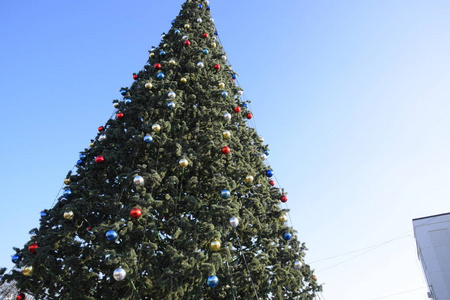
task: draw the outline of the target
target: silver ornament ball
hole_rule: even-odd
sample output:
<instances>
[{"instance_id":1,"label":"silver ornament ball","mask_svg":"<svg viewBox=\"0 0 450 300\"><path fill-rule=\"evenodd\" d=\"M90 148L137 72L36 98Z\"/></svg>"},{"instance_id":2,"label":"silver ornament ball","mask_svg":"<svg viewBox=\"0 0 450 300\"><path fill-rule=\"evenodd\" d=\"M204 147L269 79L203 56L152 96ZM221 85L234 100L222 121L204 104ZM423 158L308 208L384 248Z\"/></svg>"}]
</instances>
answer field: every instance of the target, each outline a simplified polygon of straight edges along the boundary
<instances>
[{"instance_id":1,"label":"silver ornament ball","mask_svg":"<svg viewBox=\"0 0 450 300\"><path fill-rule=\"evenodd\" d=\"M136 176L134 177L133 182L136 186L140 186L144 184L144 179L143 177L138 175L139 176Z\"/></svg>"},{"instance_id":2,"label":"silver ornament ball","mask_svg":"<svg viewBox=\"0 0 450 300\"><path fill-rule=\"evenodd\" d=\"M114 269L113 276L116 281L121 281L125 279L127 273L126 272L123 268L119 268L115 270Z\"/></svg>"}]
</instances>

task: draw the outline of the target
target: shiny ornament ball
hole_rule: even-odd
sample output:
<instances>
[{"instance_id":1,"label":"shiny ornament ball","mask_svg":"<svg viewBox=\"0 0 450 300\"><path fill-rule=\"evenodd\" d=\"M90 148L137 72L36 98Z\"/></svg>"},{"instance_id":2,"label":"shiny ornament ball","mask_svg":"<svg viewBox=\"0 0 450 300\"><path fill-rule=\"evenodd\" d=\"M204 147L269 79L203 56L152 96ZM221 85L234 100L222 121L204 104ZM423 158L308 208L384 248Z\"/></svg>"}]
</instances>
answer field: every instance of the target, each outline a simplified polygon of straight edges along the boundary
<instances>
[{"instance_id":1,"label":"shiny ornament ball","mask_svg":"<svg viewBox=\"0 0 450 300\"><path fill-rule=\"evenodd\" d=\"M160 63L156 63L154 66L155 69L159 70L163 67L162 66Z\"/></svg>"},{"instance_id":2,"label":"shiny ornament ball","mask_svg":"<svg viewBox=\"0 0 450 300\"><path fill-rule=\"evenodd\" d=\"M223 98L227 98L228 96L228 92L224 91L223 92L222 90L221 95Z\"/></svg>"},{"instance_id":3,"label":"shiny ornament ball","mask_svg":"<svg viewBox=\"0 0 450 300\"><path fill-rule=\"evenodd\" d=\"M202 53L205 55L208 55L209 54L209 50L207 49L203 49Z\"/></svg>"},{"instance_id":4,"label":"shiny ornament ball","mask_svg":"<svg viewBox=\"0 0 450 300\"><path fill-rule=\"evenodd\" d=\"M203 5L202 4L198 4L198 8L201 9L203 8Z\"/></svg>"},{"instance_id":5,"label":"shiny ornament ball","mask_svg":"<svg viewBox=\"0 0 450 300\"><path fill-rule=\"evenodd\" d=\"M187 39L184 43L184 45L188 47L191 46L191 42L188 40Z\"/></svg>"},{"instance_id":6,"label":"shiny ornament ball","mask_svg":"<svg viewBox=\"0 0 450 300\"><path fill-rule=\"evenodd\" d=\"M134 73L133 75L133 79L136 80L140 79L139 78L139 75Z\"/></svg>"},{"instance_id":7,"label":"shiny ornament ball","mask_svg":"<svg viewBox=\"0 0 450 300\"><path fill-rule=\"evenodd\" d=\"M248 183L253 183L254 179L254 177L250 175L248 175L247 177L246 175L245 182Z\"/></svg>"},{"instance_id":8,"label":"shiny ornament ball","mask_svg":"<svg viewBox=\"0 0 450 300\"><path fill-rule=\"evenodd\" d=\"M236 106L234 109L234 112L239 113L241 112L241 107L240 106Z\"/></svg>"},{"instance_id":9,"label":"shiny ornament ball","mask_svg":"<svg viewBox=\"0 0 450 300\"><path fill-rule=\"evenodd\" d=\"M166 55L166 51L162 50L164 51L160 51L159 55L160 53L160 56L165 56Z\"/></svg>"},{"instance_id":10,"label":"shiny ornament ball","mask_svg":"<svg viewBox=\"0 0 450 300\"><path fill-rule=\"evenodd\" d=\"M173 102L169 102L167 105L168 108L173 109L176 107L175 103Z\"/></svg>"},{"instance_id":11,"label":"shiny ornament ball","mask_svg":"<svg viewBox=\"0 0 450 300\"><path fill-rule=\"evenodd\" d=\"M25 300L26 298L25 294L23 293L21 293L16 296L16 300Z\"/></svg>"},{"instance_id":12,"label":"shiny ornament ball","mask_svg":"<svg viewBox=\"0 0 450 300\"><path fill-rule=\"evenodd\" d=\"M251 113L249 113L246 115L247 119L252 119L253 118L253 114Z\"/></svg>"},{"instance_id":13,"label":"shiny ornament ball","mask_svg":"<svg viewBox=\"0 0 450 300\"><path fill-rule=\"evenodd\" d=\"M223 131L222 135L224 139L228 139L231 138L231 132L227 130L225 131Z\"/></svg>"},{"instance_id":14,"label":"shiny ornament ball","mask_svg":"<svg viewBox=\"0 0 450 300\"><path fill-rule=\"evenodd\" d=\"M65 180L63 181L65 185L66 185L70 184L70 180L66 178L67 179L63 179Z\"/></svg>"},{"instance_id":15,"label":"shiny ornament ball","mask_svg":"<svg viewBox=\"0 0 450 300\"><path fill-rule=\"evenodd\" d=\"M226 62L228 59L226 55L223 55L221 56L222 60Z\"/></svg>"},{"instance_id":16,"label":"shiny ornament ball","mask_svg":"<svg viewBox=\"0 0 450 300\"><path fill-rule=\"evenodd\" d=\"M169 60L169 64L174 65L176 65L176 61L174 59L170 59L172 60Z\"/></svg>"},{"instance_id":17,"label":"shiny ornament ball","mask_svg":"<svg viewBox=\"0 0 450 300\"><path fill-rule=\"evenodd\" d=\"M213 48L216 48L217 44L214 42L209 45Z\"/></svg>"},{"instance_id":18,"label":"shiny ornament ball","mask_svg":"<svg viewBox=\"0 0 450 300\"><path fill-rule=\"evenodd\" d=\"M209 1L207 0L205 0L205 4L208 5L209 5Z\"/></svg>"},{"instance_id":19,"label":"shiny ornament ball","mask_svg":"<svg viewBox=\"0 0 450 300\"><path fill-rule=\"evenodd\" d=\"M72 220L74 216L74 215L73 211L67 211L66 213L65 211L63 215L64 219L68 220Z\"/></svg>"},{"instance_id":20,"label":"shiny ornament ball","mask_svg":"<svg viewBox=\"0 0 450 300\"><path fill-rule=\"evenodd\" d=\"M87 158L86 154L82 153L81 154L80 152L79 157L81 160L85 160Z\"/></svg>"},{"instance_id":21,"label":"shiny ornament ball","mask_svg":"<svg viewBox=\"0 0 450 300\"><path fill-rule=\"evenodd\" d=\"M231 217L229 220L230 225L234 228L236 228L239 224L239 219L236 217Z\"/></svg>"},{"instance_id":22,"label":"shiny ornament ball","mask_svg":"<svg viewBox=\"0 0 450 300\"><path fill-rule=\"evenodd\" d=\"M167 36L164 34L162 36L161 34L161 39L163 39Z\"/></svg>"},{"instance_id":23,"label":"shiny ornament ball","mask_svg":"<svg viewBox=\"0 0 450 300\"><path fill-rule=\"evenodd\" d=\"M187 40L188 38L188 36L187 35L183 35L182 38L182 40Z\"/></svg>"},{"instance_id":24,"label":"shiny ornament ball","mask_svg":"<svg viewBox=\"0 0 450 300\"><path fill-rule=\"evenodd\" d=\"M152 58L154 58L155 54L153 53L149 53L149 57Z\"/></svg>"},{"instance_id":25,"label":"shiny ornament ball","mask_svg":"<svg viewBox=\"0 0 450 300\"><path fill-rule=\"evenodd\" d=\"M165 77L164 73L158 73L157 75L157 79L161 80L165 78Z\"/></svg>"},{"instance_id":26,"label":"shiny ornament ball","mask_svg":"<svg viewBox=\"0 0 450 300\"><path fill-rule=\"evenodd\" d=\"M116 115L116 119L120 120L123 119L124 115L123 113L117 113Z\"/></svg>"},{"instance_id":27,"label":"shiny ornament ball","mask_svg":"<svg viewBox=\"0 0 450 300\"><path fill-rule=\"evenodd\" d=\"M198 68L203 68L204 67L204 63L202 62L198 62L197 65Z\"/></svg>"},{"instance_id":28,"label":"shiny ornament ball","mask_svg":"<svg viewBox=\"0 0 450 300\"><path fill-rule=\"evenodd\" d=\"M189 163L187 159L184 158L180 160L179 163L180 167L185 168L189 165Z\"/></svg>"},{"instance_id":29,"label":"shiny ornament ball","mask_svg":"<svg viewBox=\"0 0 450 300\"><path fill-rule=\"evenodd\" d=\"M224 89L225 88L225 84L222 82L221 81L218 85L218 86L220 89Z\"/></svg>"},{"instance_id":30,"label":"shiny ornament ball","mask_svg":"<svg viewBox=\"0 0 450 300\"><path fill-rule=\"evenodd\" d=\"M190 29L190 24L185 24L184 27L186 29Z\"/></svg>"},{"instance_id":31,"label":"shiny ornament ball","mask_svg":"<svg viewBox=\"0 0 450 300\"><path fill-rule=\"evenodd\" d=\"M162 127L158 124L153 124L152 127L152 131L156 132L160 132L161 128Z\"/></svg>"},{"instance_id":32,"label":"shiny ornament ball","mask_svg":"<svg viewBox=\"0 0 450 300\"><path fill-rule=\"evenodd\" d=\"M269 150L265 150L264 152L266 155L270 155L270 151Z\"/></svg>"},{"instance_id":33,"label":"shiny ornament ball","mask_svg":"<svg viewBox=\"0 0 450 300\"><path fill-rule=\"evenodd\" d=\"M180 79L180 82L184 84L187 83L187 79L183 77L183 78Z\"/></svg>"},{"instance_id":34,"label":"shiny ornament ball","mask_svg":"<svg viewBox=\"0 0 450 300\"><path fill-rule=\"evenodd\" d=\"M230 198L231 194L230 191L229 191L225 189L221 191L221 196L223 199L227 199Z\"/></svg>"},{"instance_id":35,"label":"shiny ornament ball","mask_svg":"<svg viewBox=\"0 0 450 300\"><path fill-rule=\"evenodd\" d=\"M292 238L292 234L288 232L284 232L286 233L283 233L283 239L287 241L288 241Z\"/></svg>"},{"instance_id":36,"label":"shiny ornament ball","mask_svg":"<svg viewBox=\"0 0 450 300\"><path fill-rule=\"evenodd\" d=\"M145 143L149 144L153 142L153 137L150 135L145 135L143 139Z\"/></svg>"},{"instance_id":37,"label":"shiny ornament ball","mask_svg":"<svg viewBox=\"0 0 450 300\"><path fill-rule=\"evenodd\" d=\"M115 102L114 104L113 102L113 107L116 108L120 107L119 106L119 103Z\"/></svg>"},{"instance_id":38,"label":"shiny ornament ball","mask_svg":"<svg viewBox=\"0 0 450 300\"><path fill-rule=\"evenodd\" d=\"M220 33L216 30L214 33L215 36L218 36L219 34Z\"/></svg>"},{"instance_id":39,"label":"shiny ornament ball","mask_svg":"<svg viewBox=\"0 0 450 300\"><path fill-rule=\"evenodd\" d=\"M178 35L179 33L180 35L180 30L177 29L173 32Z\"/></svg>"},{"instance_id":40,"label":"shiny ornament ball","mask_svg":"<svg viewBox=\"0 0 450 300\"><path fill-rule=\"evenodd\" d=\"M19 254L15 254L11 257L11 261L14 263L16 263L20 261L21 256Z\"/></svg>"},{"instance_id":41,"label":"shiny ornament ball","mask_svg":"<svg viewBox=\"0 0 450 300\"><path fill-rule=\"evenodd\" d=\"M203 38L208 38L209 34L208 36L208 33L203 33Z\"/></svg>"},{"instance_id":42,"label":"shiny ornament ball","mask_svg":"<svg viewBox=\"0 0 450 300\"><path fill-rule=\"evenodd\" d=\"M152 83L148 82L144 85L146 87L144 88L151 89L152 89L153 86Z\"/></svg>"},{"instance_id":43,"label":"shiny ornament ball","mask_svg":"<svg viewBox=\"0 0 450 300\"><path fill-rule=\"evenodd\" d=\"M27 276L31 276L33 273L33 267L31 266L27 266L23 268L22 271L23 275Z\"/></svg>"},{"instance_id":44,"label":"shiny ornament ball","mask_svg":"<svg viewBox=\"0 0 450 300\"><path fill-rule=\"evenodd\" d=\"M40 214L41 218L43 218L47 216L47 213L44 211L43 210Z\"/></svg>"},{"instance_id":45,"label":"shiny ornament ball","mask_svg":"<svg viewBox=\"0 0 450 300\"><path fill-rule=\"evenodd\" d=\"M213 251L217 252L218 251L221 249L221 242L217 239L213 240L210 244L210 250Z\"/></svg>"},{"instance_id":46,"label":"shiny ornament ball","mask_svg":"<svg viewBox=\"0 0 450 300\"><path fill-rule=\"evenodd\" d=\"M233 80L237 79L237 75L235 74L233 74L232 77L232 79L235 79Z\"/></svg>"},{"instance_id":47,"label":"shiny ornament ball","mask_svg":"<svg viewBox=\"0 0 450 300\"><path fill-rule=\"evenodd\" d=\"M288 197L286 195L282 195L280 199L280 201L284 203L288 201Z\"/></svg>"},{"instance_id":48,"label":"shiny ornament ball","mask_svg":"<svg viewBox=\"0 0 450 300\"><path fill-rule=\"evenodd\" d=\"M132 103L131 99L125 99L124 103L127 105L130 105Z\"/></svg>"},{"instance_id":49,"label":"shiny ornament ball","mask_svg":"<svg viewBox=\"0 0 450 300\"><path fill-rule=\"evenodd\" d=\"M137 208L136 206L135 208L131 209L130 214L131 217L135 219L137 219L141 218L142 214L142 213L141 209Z\"/></svg>"},{"instance_id":50,"label":"shiny ornament ball","mask_svg":"<svg viewBox=\"0 0 450 300\"><path fill-rule=\"evenodd\" d=\"M278 219L280 223L284 223L287 222L288 218L287 218L286 214L282 214Z\"/></svg>"},{"instance_id":51,"label":"shiny ornament ball","mask_svg":"<svg viewBox=\"0 0 450 300\"><path fill-rule=\"evenodd\" d=\"M197 23L202 23L202 19L201 18L197 18L196 22L197 20Z\"/></svg>"},{"instance_id":52,"label":"shiny ornament ball","mask_svg":"<svg viewBox=\"0 0 450 300\"><path fill-rule=\"evenodd\" d=\"M31 244L28 248L29 252L33 253L33 254L37 253L37 248L38 250L39 246L37 243L35 243Z\"/></svg>"},{"instance_id":53,"label":"shiny ornament ball","mask_svg":"<svg viewBox=\"0 0 450 300\"><path fill-rule=\"evenodd\" d=\"M271 186L275 186L275 181L271 180L270 179L269 183Z\"/></svg>"},{"instance_id":54,"label":"shiny ornament ball","mask_svg":"<svg viewBox=\"0 0 450 300\"><path fill-rule=\"evenodd\" d=\"M226 121L230 121L232 117L230 113L226 113L224 114L224 118Z\"/></svg>"},{"instance_id":55,"label":"shiny ornament ball","mask_svg":"<svg viewBox=\"0 0 450 300\"><path fill-rule=\"evenodd\" d=\"M218 286L219 282L219 280L217 276L213 275L208 277L206 282L207 286L213 288Z\"/></svg>"},{"instance_id":56,"label":"shiny ornament ball","mask_svg":"<svg viewBox=\"0 0 450 300\"><path fill-rule=\"evenodd\" d=\"M238 93L239 96L242 96L243 94L243 90L239 90Z\"/></svg>"},{"instance_id":57,"label":"shiny ornament ball","mask_svg":"<svg viewBox=\"0 0 450 300\"><path fill-rule=\"evenodd\" d=\"M113 230L109 230L105 235L107 240L110 241L114 241L118 239L118 234L117 232Z\"/></svg>"},{"instance_id":58,"label":"shiny ornament ball","mask_svg":"<svg viewBox=\"0 0 450 300\"><path fill-rule=\"evenodd\" d=\"M142 186L144 183L144 179L143 177L138 175L139 176L135 176L133 179L133 184L137 186Z\"/></svg>"},{"instance_id":59,"label":"shiny ornament ball","mask_svg":"<svg viewBox=\"0 0 450 300\"><path fill-rule=\"evenodd\" d=\"M294 268L298 270L302 270L301 269L303 265L300 261L296 260L294 263Z\"/></svg>"},{"instance_id":60,"label":"shiny ornament ball","mask_svg":"<svg viewBox=\"0 0 450 300\"><path fill-rule=\"evenodd\" d=\"M113 273L113 276L116 281L123 281L125 278L127 273L126 272L123 268L117 268L119 269L115 269Z\"/></svg>"},{"instance_id":61,"label":"shiny ornament ball","mask_svg":"<svg viewBox=\"0 0 450 300\"><path fill-rule=\"evenodd\" d=\"M268 177L272 177L273 175L273 171L271 170L267 170L266 173L267 178Z\"/></svg>"},{"instance_id":62,"label":"shiny ornament ball","mask_svg":"<svg viewBox=\"0 0 450 300\"><path fill-rule=\"evenodd\" d=\"M120 92L122 96L125 96L127 92L127 90L123 89L121 89Z\"/></svg>"},{"instance_id":63,"label":"shiny ornament ball","mask_svg":"<svg viewBox=\"0 0 450 300\"><path fill-rule=\"evenodd\" d=\"M105 127L103 126L99 126L98 129L99 132L101 132L105 130Z\"/></svg>"},{"instance_id":64,"label":"shiny ornament ball","mask_svg":"<svg viewBox=\"0 0 450 300\"><path fill-rule=\"evenodd\" d=\"M215 64L217 65L214 65L214 69L217 71L221 69L221 66L219 64Z\"/></svg>"},{"instance_id":65,"label":"shiny ornament ball","mask_svg":"<svg viewBox=\"0 0 450 300\"><path fill-rule=\"evenodd\" d=\"M95 162L98 164L104 163L105 159L103 156L98 156L95 158Z\"/></svg>"},{"instance_id":66,"label":"shiny ornament ball","mask_svg":"<svg viewBox=\"0 0 450 300\"><path fill-rule=\"evenodd\" d=\"M103 141L106 140L106 136L107 135L103 134L99 136L99 141Z\"/></svg>"},{"instance_id":67,"label":"shiny ornament ball","mask_svg":"<svg viewBox=\"0 0 450 300\"><path fill-rule=\"evenodd\" d=\"M263 153L260 155L262 160L267 160L267 155L266 155Z\"/></svg>"},{"instance_id":68,"label":"shiny ornament ball","mask_svg":"<svg viewBox=\"0 0 450 300\"><path fill-rule=\"evenodd\" d=\"M176 99L176 93L172 91L173 92L169 92L168 94L168 98L174 99L175 97Z\"/></svg>"},{"instance_id":69,"label":"shiny ornament ball","mask_svg":"<svg viewBox=\"0 0 450 300\"><path fill-rule=\"evenodd\" d=\"M71 196L72 195L72 191L70 189L66 189L65 191L64 189L63 196L63 197L67 198Z\"/></svg>"},{"instance_id":70,"label":"shiny ornament ball","mask_svg":"<svg viewBox=\"0 0 450 300\"><path fill-rule=\"evenodd\" d=\"M82 160L78 160L77 163L77 165L81 166L81 164L82 166L84 162Z\"/></svg>"},{"instance_id":71,"label":"shiny ornament ball","mask_svg":"<svg viewBox=\"0 0 450 300\"><path fill-rule=\"evenodd\" d=\"M224 146L223 148L222 146L221 152L226 155L229 154L230 154L231 150L230 147L226 146Z\"/></svg>"}]
</instances>

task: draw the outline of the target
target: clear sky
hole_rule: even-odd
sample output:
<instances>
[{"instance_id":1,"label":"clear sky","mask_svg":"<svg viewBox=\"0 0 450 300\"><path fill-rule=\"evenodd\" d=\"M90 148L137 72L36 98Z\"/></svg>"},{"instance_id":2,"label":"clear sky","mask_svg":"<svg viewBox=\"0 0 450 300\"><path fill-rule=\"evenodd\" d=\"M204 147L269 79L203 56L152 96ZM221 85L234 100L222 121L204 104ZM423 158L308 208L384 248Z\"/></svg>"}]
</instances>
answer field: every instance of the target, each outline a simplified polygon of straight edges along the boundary
<instances>
[{"instance_id":1,"label":"clear sky","mask_svg":"<svg viewBox=\"0 0 450 300\"><path fill-rule=\"evenodd\" d=\"M223 44L247 98L251 100L256 129L270 145L269 161L281 186L288 190L293 225L309 248L307 259L324 285L323 300L365 300L386 299L425 300L427 289L417 257L412 228L412 218L449 212L450 176L450 0L296 0L274 1L211 0L212 12ZM2 160L0 171L0 265L11 267L12 246L22 246L29 238L28 231L38 225L40 211L52 206L64 178L98 129L113 114L112 100L120 97L119 88L131 85L133 72L139 71L146 62L149 48L159 44L161 34L171 27L170 21L178 14L182 0L86 1L58 1L0 0L0 75L1 105L0 156Z\"/></svg>"}]
</instances>

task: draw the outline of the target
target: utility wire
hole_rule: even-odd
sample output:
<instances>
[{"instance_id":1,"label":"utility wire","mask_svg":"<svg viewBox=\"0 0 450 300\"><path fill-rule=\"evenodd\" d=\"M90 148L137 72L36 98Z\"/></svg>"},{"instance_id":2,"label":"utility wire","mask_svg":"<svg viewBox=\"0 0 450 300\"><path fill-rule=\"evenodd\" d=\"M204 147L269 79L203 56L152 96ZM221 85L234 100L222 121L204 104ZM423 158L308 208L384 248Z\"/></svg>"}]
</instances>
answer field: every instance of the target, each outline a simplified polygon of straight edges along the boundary
<instances>
[{"instance_id":1,"label":"utility wire","mask_svg":"<svg viewBox=\"0 0 450 300\"><path fill-rule=\"evenodd\" d=\"M394 294L389 295L375 298L370 299L370 300L374 300L383 299L399 295L408 293L419 290L428 288L426 287L422 287L420 288L412 289L407 291L401 292Z\"/></svg>"}]
</instances>

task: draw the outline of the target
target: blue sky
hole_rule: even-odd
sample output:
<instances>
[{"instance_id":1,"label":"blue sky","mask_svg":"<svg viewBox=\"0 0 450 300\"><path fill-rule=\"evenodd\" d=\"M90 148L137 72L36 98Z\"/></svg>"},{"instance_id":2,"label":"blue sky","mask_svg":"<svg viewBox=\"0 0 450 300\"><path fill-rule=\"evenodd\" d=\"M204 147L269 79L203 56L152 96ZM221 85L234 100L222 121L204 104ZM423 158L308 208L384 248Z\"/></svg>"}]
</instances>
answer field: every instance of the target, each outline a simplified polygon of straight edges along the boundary
<instances>
[{"instance_id":1,"label":"blue sky","mask_svg":"<svg viewBox=\"0 0 450 300\"><path fill-rule=\"evenodd\" d=\"M282 187L288 191L293 225L310 248L307 257L324 287L323 298L329 300L426 299L426 284L417 258L411 220L417 217L449 212L450 176L450 42L450 1L393 0L361 1L302 0L268 1L211 0L212 13L228 57L251 104L256 128L270 146L269 160ZM133 73L143 68L150 48L159 44L161 34L170 28L170 22L178 13L182 1L85 1L20 1L2 0L0 4L0 81L2 110L0 138L2 162L0 176L0 266L10 266L11 247L25 244L30 229L38 225L39 211L52 206L64 178L97 130L113 114L112 100L120 97L119 87L131 85Z\"/></svg>"}]
</instances>

